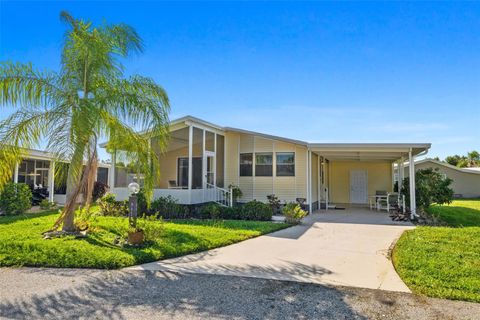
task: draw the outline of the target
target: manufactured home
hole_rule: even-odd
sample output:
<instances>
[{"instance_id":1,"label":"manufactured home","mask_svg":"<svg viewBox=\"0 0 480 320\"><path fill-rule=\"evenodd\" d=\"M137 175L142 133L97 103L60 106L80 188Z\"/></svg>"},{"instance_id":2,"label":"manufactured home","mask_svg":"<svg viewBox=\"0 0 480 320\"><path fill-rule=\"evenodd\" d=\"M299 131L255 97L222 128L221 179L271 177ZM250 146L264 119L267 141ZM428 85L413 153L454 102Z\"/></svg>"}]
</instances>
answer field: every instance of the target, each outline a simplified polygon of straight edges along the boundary
<instances>
[{"instance_id":1,"label":"manufactured home","mask_svg":"<svg viewBox=\"0 0 480 320\"><path fill-rule=\"evenodd\" d=\"M34 197L43 198L59 204L64 204L66 200L66 181L61 181L55 178L56 165L58 166L59 160L51 153L44 151L32 149L23 149L23 160L15 166L12 176L12 181L16 183L25 183L31 187ZM97 170L96 180L107 184L109 180L109 172L110 164L99 163ZM59 161L65 164L66 161Z\"/></svg>"},{"instance_id":2,"label":"manufactured home","mask_svg":"<svg viewBox=\"0 0 480 320\"><path fill-rule=\"evenodd\" d=\"M228 127L223 127L191 116L187 116L170 122L170 140L167 151L159 155L161 175L154 191L154 197L171 196L183 204L198 204L213 201L231 205L231 185L238 186L244 195L237 201L244 202L252 200L267 202L267 195L274 194L283 202L304 201L309 210L339 206L368 206L369 197L379 192L393 192L394 163L402 166L405 160L414 165L414 158L426 154L430 147L430 143L313 143ZM142 183L142 175L129 170L127 165L117 160L118 152L111 152L112 165L109 183L112 192L116 194L118 199L126 199L129 195L127 185L132 182ZM415 211L415 198L412 194L413 203L409 206ZM155 138L151 145L155 148Z\"/></svg>"},{"instance_id":3,"label":"manufactured home","mask_svg":"<svg viewBox=\"0 0 480 320\"><path fill-rule=\"evenodd\" d=\"M451 188L453 189L455 198L480 198L480 168L461 168L451 165L450 164L432 159L424 159L415 162L415 168L416 170L429 168L438 169L439 172L452 180ZM405 176L408 176L408 163L405 167Z\"/></svg>"}]
</instances>

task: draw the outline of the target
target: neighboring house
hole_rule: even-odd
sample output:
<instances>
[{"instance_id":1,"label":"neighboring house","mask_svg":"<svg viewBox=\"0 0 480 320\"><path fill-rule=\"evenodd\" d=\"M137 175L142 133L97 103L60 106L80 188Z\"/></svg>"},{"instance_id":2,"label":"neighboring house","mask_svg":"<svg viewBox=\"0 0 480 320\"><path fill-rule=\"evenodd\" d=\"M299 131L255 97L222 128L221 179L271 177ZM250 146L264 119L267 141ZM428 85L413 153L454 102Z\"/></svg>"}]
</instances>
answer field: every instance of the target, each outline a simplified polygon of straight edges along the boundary
<instances>
[{"instance_id":1,"label":"neighboring house","mask_svg":"<svg viewBox=\"0 0 480 320\"><path fill-rule=\"evenodd\" d=\"M426 143L311 143L239 129L219 126L191 116L187 116L170 122L171 139L166 153L159 155L161 176L154 191L154 197L166 196L170 195L183 204L195 204L213 201L228 203L230 195L229 185L239 186L243 194L239 201L244 202L252 200L267 201L267 195L274 194L282 201L294 201L298 198L304 198L307 206L313 210L333 204L352 205L367 205L369 196L379 191L393 191L393 163L402 163L407 159L413 160L415 156L425 154L431 145ZM127 185L134 181L141 183L141 176L130 170L122 163L121 152L112 152L112 172L109 183L118 199L125 199L129 196ZM107 143L102 143L101 147L106 147ZM155 147L155 138L151 144Z\"/></svg>"},{"instance_id":2,"label":"neighboring house","mask_svg":"<svg viewBox=\"0 0 480 320\"><path fill-rule=\"evenodd\" d=\"M44 151L29 149L25 149L24 152L25 155L22 162L17 165L12 176L13 182L24 183L30 186L34 194L44 195L49 201L64 204L66 199L65 190L66 181L55 181L55 156L50 153ZM99 163L97 170L97 180L108 184L109 179L108 175L110 165L101 163Z\"/></svg>"},{"instance_id":3,"label":"neighboring house","mask_svg":"<svg viewBox=\"0 0 480 320\"><path fill-rule=\"evenodd\" d=\"M451 165L450 164L432 159L423 159L415 162L415 169L438 168L439 172L444 174L448 177L453 180L451 187L454 191L455 197L462 198L475 198L480 197L480 168L461 168ZM404 170L407 177L408 175L408 170Z\"/></svg>"}]
</instances>

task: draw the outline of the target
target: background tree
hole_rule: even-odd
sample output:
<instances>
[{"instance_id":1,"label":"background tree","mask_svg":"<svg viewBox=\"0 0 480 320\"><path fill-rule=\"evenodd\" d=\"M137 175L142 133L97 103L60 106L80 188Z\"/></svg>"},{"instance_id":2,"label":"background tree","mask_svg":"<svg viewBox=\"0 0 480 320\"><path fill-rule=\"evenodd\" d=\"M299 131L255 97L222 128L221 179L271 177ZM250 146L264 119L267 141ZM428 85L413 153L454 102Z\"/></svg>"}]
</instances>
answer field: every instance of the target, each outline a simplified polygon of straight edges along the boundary
<instances>
[{"instance_id":1,"label":"background tree","mask_svg":"<svg viewBox=\"0 0 480 320\"><path fill-rule=\"evenodd\" d=\"M53 229L63 226L64 232L74 232L76 228L74 223L75 211L81 193L84 206L89 208L98 159L97 144L100 138L109 140L108 151L121 150L138 172L143 172L146 196L151 197L155 178L159 176L159 171L157 155L150 146L150 138L157 137L160 151L164 151L167 144L169 101L165 90L149 78L137 75L125 79L120 58L142 51L142 40L133 28L124 24L93 26L91 22L75 19L65 11L59 15L67 27L61 58L60 72L39 71L28 64L5 62L0 65L0 105L14 107L16 112L0 123L0 187L11 178L11 172L23 156L21 147L30 148L37 146L42 140L46 141L47 149L59 158L69 160L67 179L67 198L65 206Z\"/></svg>"},{"instance_id":2,"label":"background tree","mask_svg":"<svg viewBox=\"0 0 480 320\"><path fill-rule=\"evenodd\" d=\"M458 167L480 167L480 154L479 152L474 150L474 151L469 152L468 151L467 156L462 156L456 155L452 156L448 156L445 158L445 162Z\"/></svg>"}]
</instances>

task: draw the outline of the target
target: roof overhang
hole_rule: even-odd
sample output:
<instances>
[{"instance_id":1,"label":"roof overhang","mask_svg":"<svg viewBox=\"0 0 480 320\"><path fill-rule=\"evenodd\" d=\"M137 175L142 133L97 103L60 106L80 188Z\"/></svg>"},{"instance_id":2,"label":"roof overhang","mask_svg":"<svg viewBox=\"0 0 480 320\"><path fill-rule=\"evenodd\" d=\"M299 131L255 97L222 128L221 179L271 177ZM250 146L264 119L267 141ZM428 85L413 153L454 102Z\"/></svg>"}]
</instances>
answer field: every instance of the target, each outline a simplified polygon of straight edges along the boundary
<instances>
[{"instance_id":1,"label":"roof overhang","mask_svg":"<svg viewBox=\"0 0 480 320\"><path fill-rule=\"evenodd\" d=\"M308 145L311 151L323 156L329 160L356 161L395 161L404 158L408 158L410 150L414 156L423 155L427 152L431 145L428 143L313 143Z\"/></svg>"}]
</instances>

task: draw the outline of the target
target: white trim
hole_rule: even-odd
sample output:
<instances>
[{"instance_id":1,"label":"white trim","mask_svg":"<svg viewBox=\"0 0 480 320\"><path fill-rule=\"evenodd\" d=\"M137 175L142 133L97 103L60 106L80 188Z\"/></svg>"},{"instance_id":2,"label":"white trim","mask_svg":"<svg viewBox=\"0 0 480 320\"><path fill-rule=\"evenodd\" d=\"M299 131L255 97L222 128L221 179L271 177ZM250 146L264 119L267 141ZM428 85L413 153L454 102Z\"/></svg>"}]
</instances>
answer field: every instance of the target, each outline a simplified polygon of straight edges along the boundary
<instances>
[{"instance_id":1,"label":"white trim","mask_svg":"<svg viewBox=\"0 0 480 320\"><path fill-rule=\"evenodd\" d=\"M52 159L50 162L49 175L48 173L49 185L49 202L54 202L54 193L55 189L54 180L55 163Z\"/></svg>"},{"instance_id":2,"label":"white trim","mask_svg":"<svg viewBox=\"0 0 480 320\"><path fill-rule=\"evenodd\" d=\"M19 166L19 165L18 161L15 165L14 174L14 183L18 183Z\"/></svg>"},{"instance_id":3,"label":"white trim","mask_svg":"<svg viewBox=\"0 0 480 320\"><path fill-rule=\"evenodd\" d=\"M190 191L188 195L189 199L189 203L191 203L192 197L191 192L192 188L193 164L192 157L193 159L193 126L189 125L189 139L188 144L189 142L188 149L188 165L189 163L188 172L188 190Z\"/></svg>"},{"instance_id":4,"label":"white trim","mask_svg":"<svg viewBox=\"0 0 480 320\"><path fill-rule=\"evenodd\" d=\"M410 198L410 203L411 219L415 218L417 216L416 211L416 204L415 185L416 187L415 180L415 167L414 156L410 150L409 155L409 178Z\"/></svg>"}]
</instances>

